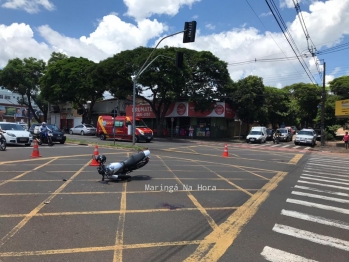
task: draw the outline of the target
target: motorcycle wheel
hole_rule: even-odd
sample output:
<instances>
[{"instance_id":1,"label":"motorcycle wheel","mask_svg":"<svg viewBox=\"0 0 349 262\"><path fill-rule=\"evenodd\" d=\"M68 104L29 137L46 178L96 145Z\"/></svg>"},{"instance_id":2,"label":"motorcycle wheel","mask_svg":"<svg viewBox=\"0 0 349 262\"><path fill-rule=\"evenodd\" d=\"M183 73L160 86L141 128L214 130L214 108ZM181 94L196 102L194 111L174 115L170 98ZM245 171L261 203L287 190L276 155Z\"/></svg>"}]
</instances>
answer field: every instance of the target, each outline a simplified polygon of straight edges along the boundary
<instances>
[{"instance_id":1,"label":"motorcycle wheel","mask_svg":"<svg viewBox=\"0 0 349 262\"><path fill-rule=\"evenodd\" d=\"M53 146L54 145L52 141L52 138L48 138L48 142L49 146Z\"/></svg>"},{"instance_id":2,"label":"motorcycle wheel","mask_svg":"<svg viewBox=\"0 0 349 262\"><path fill-rule=\"evenodd\" d=\"M0 143L0 151L5 151L6 149L6 141L5 140L1 140Z\"/></svg>"}]
</instances>

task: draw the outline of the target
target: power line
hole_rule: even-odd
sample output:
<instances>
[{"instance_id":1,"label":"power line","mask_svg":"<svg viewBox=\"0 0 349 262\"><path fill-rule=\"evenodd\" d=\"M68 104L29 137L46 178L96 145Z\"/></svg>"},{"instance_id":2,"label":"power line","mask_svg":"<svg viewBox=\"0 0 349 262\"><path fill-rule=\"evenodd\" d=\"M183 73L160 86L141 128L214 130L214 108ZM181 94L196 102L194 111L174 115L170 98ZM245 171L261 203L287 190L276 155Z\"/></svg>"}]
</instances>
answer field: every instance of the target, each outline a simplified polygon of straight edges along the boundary
<instances>
[{"instance_id":1,"label":"power line","mask_svg":"<svg viewBox=\"0 0 349 262\"><path fill-rule=\"evenodd\" d=\"M267 31L268 31L266 27L257 14L251 5L248 0L246 0L246 1L249 6L260 22L265 29ZM283 50L281 48L277 43L271 34L270 36L275 43L283 54L284 54L285 57L287 57ZM297 68L290 62L290 63L295 69L297 72Z\"/></svg>"},{"instance_id":2,"label":"power line","mask_svg":"<svg viewBox=\"0 0 349 262\"><path fill-rule=\"evenodd\" d=\"M267 4L275 19L284 35L290 46L295 54L297 58L304 70L307 74L312 83L314 84L314 80L316 85L317 84L315 79L314 78L311 73L309 73L309 68L305 65L305 61L303 59L303 64L300 59L301 56L298 54L297 53L295 49L297 49L298 53L300 53L296 44L294 40L288 30L286 25L273 0L271 0L271 4L274 8L275 10L271 7L267 0L265 0ZM277 19L276 15L279 17L280 21ZM293 45L291 43L292 41ZM283 24L283 28L282 26Z\"/></svg>"}]
</instances>

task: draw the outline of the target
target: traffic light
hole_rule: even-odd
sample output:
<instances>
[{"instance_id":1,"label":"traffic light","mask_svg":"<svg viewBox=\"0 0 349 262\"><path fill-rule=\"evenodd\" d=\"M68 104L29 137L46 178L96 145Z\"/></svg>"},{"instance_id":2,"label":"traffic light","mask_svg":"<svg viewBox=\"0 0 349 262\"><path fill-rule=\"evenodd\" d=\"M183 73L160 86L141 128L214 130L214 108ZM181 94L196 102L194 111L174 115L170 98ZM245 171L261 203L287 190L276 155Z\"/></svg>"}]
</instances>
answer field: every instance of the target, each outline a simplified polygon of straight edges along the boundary
<instances>
[{"instance_id":1,"label":"traffic light","mask_svg":"<svg viewBox=\"0 0 349 262\"><path fill-rule=\"evenodd\" d=\"M183 43L195 42L196 26L197 22L195 21L191 21L193 22L185 22L183 38Z\"/></svg>"},{"instance_id":2,"label":"traffic light","mask_svg":"<svg viewBox=\"0 0 349 262\"><path fill-rule=\"evenodd\" d=\"M182 69L183 67L183 53L181 52L177 52L176 57L176 67Z\"/></svg>"}]
</instances>

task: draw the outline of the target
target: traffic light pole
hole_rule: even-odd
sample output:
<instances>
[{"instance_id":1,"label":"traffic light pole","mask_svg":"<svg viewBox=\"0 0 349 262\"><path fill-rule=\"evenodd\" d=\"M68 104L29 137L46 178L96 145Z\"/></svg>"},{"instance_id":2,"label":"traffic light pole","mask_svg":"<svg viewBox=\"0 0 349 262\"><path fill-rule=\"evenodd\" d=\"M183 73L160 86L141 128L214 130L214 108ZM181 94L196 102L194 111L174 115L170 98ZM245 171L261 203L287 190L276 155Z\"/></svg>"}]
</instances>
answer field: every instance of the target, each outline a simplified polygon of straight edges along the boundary
<instances>
[{"instance_id":1,"label":"traffic light pole","mask_svg":"<svg viewBox=\"0 0 349 262\"><path fill-rule=\"evenodd\" d=\"M133 136L132 141L133 145L135 145L135 133L136 127L135 129L136 123L136 89L137 79L148 67L153 62L154 62L157 57L162 56L160 55L156 57L147 65L147 63L155 50L163 40L170 37L181 33L186 32L186 30L184 30L167 36L161 39L148 57L144 64L142 66L139 71L133 79L133 107L132 126L132 132Z\"/></svg>"}]
</instances>

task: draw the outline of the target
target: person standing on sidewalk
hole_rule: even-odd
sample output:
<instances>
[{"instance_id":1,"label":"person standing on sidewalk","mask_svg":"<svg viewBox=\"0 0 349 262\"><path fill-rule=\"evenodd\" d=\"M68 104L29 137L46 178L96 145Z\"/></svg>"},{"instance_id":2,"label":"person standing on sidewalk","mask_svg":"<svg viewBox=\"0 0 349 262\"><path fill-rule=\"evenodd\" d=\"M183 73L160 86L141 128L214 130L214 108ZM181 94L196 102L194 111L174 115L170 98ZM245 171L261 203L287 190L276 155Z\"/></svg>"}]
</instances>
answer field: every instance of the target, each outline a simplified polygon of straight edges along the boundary
<instances>
[{"instance_id":1,"label":"person standing on sidewalk","mask_svg":"<svg viewBox=\"0 0 349 262\"><path fill-rule=\"evenodd\" d=\"M348 132L345 132L345 134L343 138L343 140L345 144L345 149L348 149L349 137Z\"/></svg>"}]
</instances>

